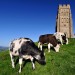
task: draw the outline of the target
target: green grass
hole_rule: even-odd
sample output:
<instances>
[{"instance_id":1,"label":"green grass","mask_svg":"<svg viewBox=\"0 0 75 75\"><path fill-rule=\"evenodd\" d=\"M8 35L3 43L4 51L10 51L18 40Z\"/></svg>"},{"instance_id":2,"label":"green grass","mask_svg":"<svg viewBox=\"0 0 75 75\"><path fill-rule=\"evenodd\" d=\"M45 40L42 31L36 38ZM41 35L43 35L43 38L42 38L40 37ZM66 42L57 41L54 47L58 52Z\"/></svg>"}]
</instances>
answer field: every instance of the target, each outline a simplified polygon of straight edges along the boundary
<instances>
[{"instance_id":1,"label":"green grass","mask_svg":"<svg viewBox=\"0 0 75 75\"><path fill-rule=\"evenodd\" d=\"M0 52L0 75L71 75L75 75L75 39L69 39L69 44L67 45L61 45L60 51L61 52L57 53L53 50L51 48L51 52L49 54L46 47L45 49L46 61L46 65L42 66L44 65L41 65L37 62L35 62L36 69L34 70L32 70L32 66L31 62L29 62L23 67L22 72L21 74L18 73L19 68L19 64L16 65L15 69L12 68L9 54L9 51L4 51ZM36 44L37 46L37 43Z\"/></svg>"}]
</instances>

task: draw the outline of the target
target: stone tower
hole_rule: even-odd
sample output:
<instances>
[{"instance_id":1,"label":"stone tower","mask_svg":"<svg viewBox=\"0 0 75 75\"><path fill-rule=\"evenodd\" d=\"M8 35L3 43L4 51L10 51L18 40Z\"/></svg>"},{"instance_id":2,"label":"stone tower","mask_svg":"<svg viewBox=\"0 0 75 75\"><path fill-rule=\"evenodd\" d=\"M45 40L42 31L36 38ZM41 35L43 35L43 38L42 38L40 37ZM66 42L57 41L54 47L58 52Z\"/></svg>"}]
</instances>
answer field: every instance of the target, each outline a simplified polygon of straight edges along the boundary
<instances>
[{"instance_id":1,"label":"stone tower","mask_svg":"<svg viewBox=\"0 0 75 75\"><path fill-rule=\"evenodd\" d=\"M66 34L68 38L72 38L73 36L72 22L72 16L70 6L69 4L65 5L59 5L57 14L56 23L56 32L62 32L66 33Z\"/></svg>"}]
</instances>

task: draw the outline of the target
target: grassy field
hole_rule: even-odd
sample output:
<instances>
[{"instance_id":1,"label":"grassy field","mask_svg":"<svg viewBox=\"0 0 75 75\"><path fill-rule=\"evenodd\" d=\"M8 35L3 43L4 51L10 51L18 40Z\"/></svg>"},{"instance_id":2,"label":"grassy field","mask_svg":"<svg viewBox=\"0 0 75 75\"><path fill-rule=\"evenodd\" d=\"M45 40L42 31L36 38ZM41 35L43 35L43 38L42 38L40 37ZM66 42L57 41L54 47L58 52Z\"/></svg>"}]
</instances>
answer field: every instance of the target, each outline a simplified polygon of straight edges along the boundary
<instances>
[{"instance_id":1,"label":"grassy field","mask_svg":"<svg viewBox=\"0 0 75 75\"><path fill-rule=\"evenodd\" d=\"M0 52L0 75L71 75L75 75L75 39L69 39L69 44L67 45L62 45L60 49L60 51L61 52L57 53L55 51L51 49L51 51L52 52L48 53L47 48L43 48L45 49L46 59L46 65L42 66L44 65L41 65L37 62L35 62L36 69L34 70L32 70L32 66L31 62L27 62L27 65L26 63L22 70L22 73L20 74L18 72L19 68L19 64L17 64L15 69L14 70L11 66L11 63L8 49L7 51L4 51Z\"/></svg>"}]
</instances>

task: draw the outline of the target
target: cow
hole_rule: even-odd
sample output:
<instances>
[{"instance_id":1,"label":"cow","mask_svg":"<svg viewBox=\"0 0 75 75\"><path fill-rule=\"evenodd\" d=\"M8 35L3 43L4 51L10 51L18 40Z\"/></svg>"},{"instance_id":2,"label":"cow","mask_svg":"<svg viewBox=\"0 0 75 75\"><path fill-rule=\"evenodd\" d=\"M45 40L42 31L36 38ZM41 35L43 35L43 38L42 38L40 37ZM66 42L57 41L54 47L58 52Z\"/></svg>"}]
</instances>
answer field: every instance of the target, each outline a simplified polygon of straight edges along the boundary
<instances>
[{"instance_id":1,"label":"cow","mask_svg":"<svg viewBox=\"0 0 75 75\"><path fill-rule=\"evenodd\" d=\"M47 45L48 43L48 52L50 52L50 48L53 46L56 52L59 52L60 45L57 41L55 36L52 34L46 34L44 35L40 35L38 43L38 49L39 47L42 51L42 45L46 43Z\"/></svg>"},{"instance_id":2,"label":"cow","mask_svg":"<svg viewBox=\"0 0 75 75\"><path fill-rule=\"evenodd\" d=\"M27 59L31 60L32 64L32 68L35 69L35 67L34 60L39 61L37 62L43 65L47 64L46 63L45 58L44 51L45 50L41 51L30 38L18 38L20 39L16 39L12 41L11 42L9 47L9 51L11 59L12 64L12 68L15 68L14 60L14 56L18 56L19 58L19 64L20 66L19 73L21 73L21 67L23 59L27 60Z\"/></svg>"},{"instance_id":3,"label":"cow","mask_svg":"<svg viewBox=\"0 0 75 75\"><path fill-rule=\"evenodd\" d=\"M57 32L53 34L55 35L55 36L58 41L63 45L64 44L68 44L68 38L67 38L65 33L61 32Z\"/></svg>"}]
</instances>

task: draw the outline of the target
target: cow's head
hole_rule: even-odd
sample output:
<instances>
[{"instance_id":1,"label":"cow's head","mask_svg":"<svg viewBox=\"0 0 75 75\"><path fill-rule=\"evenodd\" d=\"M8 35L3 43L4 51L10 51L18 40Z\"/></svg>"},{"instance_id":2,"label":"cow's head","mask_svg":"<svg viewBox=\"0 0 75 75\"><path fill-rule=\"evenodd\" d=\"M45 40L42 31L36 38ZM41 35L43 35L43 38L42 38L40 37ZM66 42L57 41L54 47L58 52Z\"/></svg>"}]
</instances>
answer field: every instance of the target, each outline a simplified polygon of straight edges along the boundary
<instances>
[{"instance_id":1,"label":"cow's head","mask_svg":"<svg viewBox=\"0 0 75 75\"><path fill-rule=\"evenodd\" d=\"M63 36L62 34L62 39L64 44L66 44L67 40L66 39L66 34L64 34Z\"/></svg>"},{"instance_id":2,"label":"cow's head","mask_svg":"<svg viewBox=\"0 0 75 75\"><path fill-rule=\"evenodd\" d=\"M46 63L44 51L43 49L39 55L35 55L37 56L35 57L38 62L42 65L45 65Z\"/></svg>"}]
</instances>

